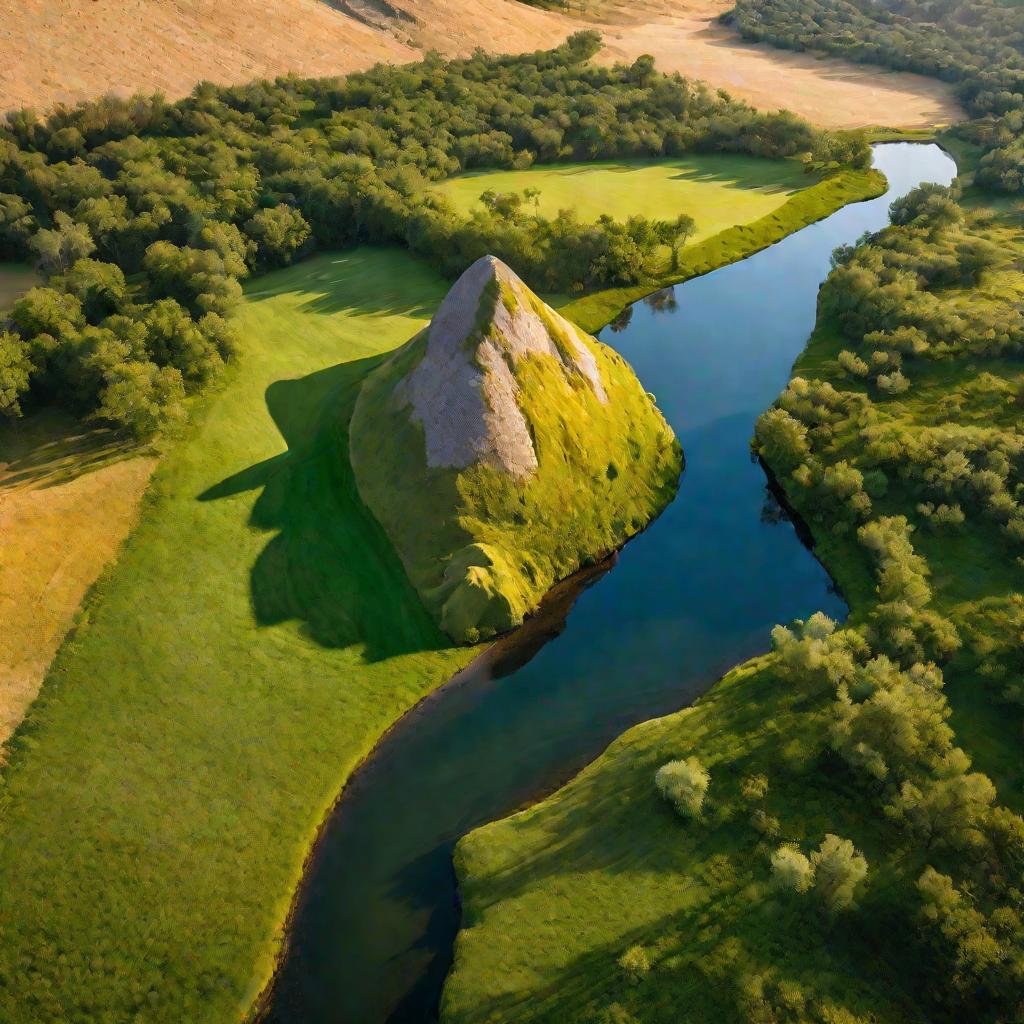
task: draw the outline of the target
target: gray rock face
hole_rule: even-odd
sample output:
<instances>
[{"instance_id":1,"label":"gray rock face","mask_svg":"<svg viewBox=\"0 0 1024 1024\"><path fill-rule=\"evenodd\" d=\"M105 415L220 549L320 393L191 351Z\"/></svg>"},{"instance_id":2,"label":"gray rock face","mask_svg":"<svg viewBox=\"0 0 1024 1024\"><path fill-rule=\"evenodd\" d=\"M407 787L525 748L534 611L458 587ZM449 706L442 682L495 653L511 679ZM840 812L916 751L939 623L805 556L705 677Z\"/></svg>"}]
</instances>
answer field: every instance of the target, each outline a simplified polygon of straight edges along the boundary
<instances>
[{"instance_id":1,"label":"gray rock face","mask_svg":"<svg viewBox=\"0 0 1024 1024\"><path fill-rule=\"evenodd\" d=\"M420 362L399 385L399 397L411 403L414 417L424 428L428 466L463 468L479 461L522 479L537 470L537 457L526 420L518 401L519 389L514 370L521 359L539 356L554 359L564 374L581 376L603 404L608 400L593 353L577 328L538 300L507 264L487 255L469 267L453 286L427 329L426 350Z\"/></svg>"}]
</instances>

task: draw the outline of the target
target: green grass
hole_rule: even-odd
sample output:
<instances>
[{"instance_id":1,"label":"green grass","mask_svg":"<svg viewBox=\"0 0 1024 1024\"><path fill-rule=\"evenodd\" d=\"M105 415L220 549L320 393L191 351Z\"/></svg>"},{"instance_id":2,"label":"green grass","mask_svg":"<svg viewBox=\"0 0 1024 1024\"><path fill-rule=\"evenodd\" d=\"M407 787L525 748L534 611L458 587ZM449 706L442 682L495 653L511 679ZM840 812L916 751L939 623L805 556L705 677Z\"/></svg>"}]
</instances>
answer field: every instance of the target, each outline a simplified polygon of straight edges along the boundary
<instances>
[{"instance_id":1,"label":"green grass","mask_svg":"<svg viewBox=\"0 0 1024 1024\"><path fill-rule=\"evenodd\" d=\"M886 186L884 176L874 170L840 172L796 193L776 210L749 223L728 228L682 250L678 269L672 272L668 267L653 280L634 286L600 291L560 304L560 311L588 331L595 333L613 319L623 308L655 290L708 273L763 249L811 223L823 219L844 205L876 197L884 192Z\"/></svg>"},{"instance_id":2,"label":"green grass","mask_svg":"<svg viewBox=\"0 0 1024 1024\"><path fill-rule=\"evenodd\" d=\"M867 950L855 927L825 930L796 903L778 899L769 885L768 854L782 839L815 846L827 831L851 838L873 865L883 860L891 840L878 818L861 813L858 795L845 792L819 764L820 739L828 693L803 691L779 682L768 659L756 659L731 672L694 707L631 729L564 789L529 810L477 830L460 842L456 856L464 913L454 967L445 990L442 1018L449 1023L514 1021L518 1024L677 1024L681 1021L833 1020L825 1017L772 1017L747 994L759 976L768 990L781 983L804 999L840 1004L874 1022L916 1024L922 1016L900 997L886 960L893 950ZM660 764L696 754L712 777L701 821L687 824L657 795L652 779ZM764 809L781 820L781 840L763 842L748 821L752 809L739 792L743 777L764 772L771 782ZM652 973L637 986L624 976L616 963L625 950L639 943L653 963ZM875 877L864 913L886 907L890 879ZM911 856L900 867L901 874L920 870L920 858Z\"/></svg>"},{"instance_id":3,"label":"green grass","mask_svg":"<svg viewBox=\"0 0 1024 1024\"><path fill-rule=\"evenodd\" d=\"M0 311L8 308L15 299L21 294L38 283L39 279L34 270L24 264L0 261Z\"/></svg>"},{"instance_id":4,"label":"green grass","mask_svg":"<svg viewBox=\"0 0 1024 1024\"><path fill-rule=\"evenodd\" d=\"M206 399L184 437L174 442L158 470L138 525L115 568L99 582L10 750L0 795L0 1019L17 1024L75 1021L226 1022L244 1016L270 976L290 902L315 830L351 771L398 715L464 665L471 652L452 649L423 609L382 531L357 498L347 457L347 417L364 376L426 323L448 285L422 264L396 250L361 250L340 256L325 255L251 283L239 319L243 350L221 392ZM733 229L706 241L708 268L752 251L878 185L871 175L859 175L811 186L754 231ZM575 303L591 331L616 314L632 293L615 292Z\"/></svg>"},{"instance_id":5,"label":"green grass","mask_svg":"<svg viewBox=\"0 0 1024 1024\"><path fill-rule=\"evenodd\" d=\"M232 378L159 467L144 513L114 572L99 585L76 633L60 653L42 694L14 742L2 789L3 840L0 846L0 1019L11 1022L88 1021L227 1021L241 1018L269 977L283 922L312 837L347 775L400 713L466 663L471 652L450 649L417 600L386 538L355 496L346 453L346 424L358 384L382 355L422 327L447 284L401 251L364 251L321 257L255 282L238 317L244 347Z\"/></svg>"},{"instance_id":6,"label":"green grass","mask_svg":"<svg viewBox=\"0 0 1024 1024\"><path fill-rule=\"evenodd\" d=\"M573 209L582 221L595 221L604 213L621 220L635 214L654 219L689 213L697 223L697 232L692 242L699 242L727 228L761 218L782 206L793 195L818 180L805 172L802 164L792 160L771 160L735 154L707 154L682 157L542 165L521 171L480 171L459 175L441 183L433 190L449 199L460 213L470 213L484 190L521 192L530 187L539 189L538 210L549 219L564 209Z\"/></svg>"}]
</instances>

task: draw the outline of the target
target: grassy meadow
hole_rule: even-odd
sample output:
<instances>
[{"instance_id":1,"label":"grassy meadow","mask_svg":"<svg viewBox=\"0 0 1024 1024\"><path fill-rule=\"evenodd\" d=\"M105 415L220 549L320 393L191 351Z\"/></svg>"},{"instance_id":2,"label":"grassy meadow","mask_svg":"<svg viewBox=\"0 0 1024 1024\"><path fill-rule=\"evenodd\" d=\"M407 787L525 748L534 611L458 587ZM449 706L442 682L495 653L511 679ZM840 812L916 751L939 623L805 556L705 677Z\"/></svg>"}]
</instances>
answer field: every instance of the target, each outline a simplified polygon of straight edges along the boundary
<instances>
[{"instance_id":1,"label":"grassy meadow","mask_svg":"<svg viewBox=\"0 0 1024 1024\"><path fill-rule=\"evenodd\" d=\"M287 912L311 839L350 772L398 716L468 661L472 652L450 646L419 603L386 536L356 497L347 454L347 423L360 383L387 353L425 325L449 283L399 250L363 249L318 257L251 282L237 317L243 348L219 391L203 399L183 437L169 446L144 500L141 520L114 567L100 579L54 662L40 696L11 742L0 790L0 1019L17 1024L64 1021L230 1021L244 1016L270 976ZM733 228L684 250L680 279L743 256L879 187L878 176L859 172L815 184L752 225ZM577 300L567 311L592 331L662 281Z\"/></svg>"},{"instance_id":2,"label":"grassy meadow","mask_svg":"<svg viewBox=\"0 0 1024 1024\"><path fill-rule=\"evenodd\" d=\"M692 241L696 243L738 223L749 223L777 210L794 194L818 180L804 172L803 165L794 160L769 160L738 154L695 154L673 159L660 158L539 165L520 171L481 171L465 173L441 182L432 190L448 199L460 213L469 214L486 188L499 193L538 189L537 212L546 217L555 217L561 210L573 208L582 221L595 221L605 213L619 220L635 214L654 219L686 213L693 217L698 227Z\"/></svg>"}]
</instances>

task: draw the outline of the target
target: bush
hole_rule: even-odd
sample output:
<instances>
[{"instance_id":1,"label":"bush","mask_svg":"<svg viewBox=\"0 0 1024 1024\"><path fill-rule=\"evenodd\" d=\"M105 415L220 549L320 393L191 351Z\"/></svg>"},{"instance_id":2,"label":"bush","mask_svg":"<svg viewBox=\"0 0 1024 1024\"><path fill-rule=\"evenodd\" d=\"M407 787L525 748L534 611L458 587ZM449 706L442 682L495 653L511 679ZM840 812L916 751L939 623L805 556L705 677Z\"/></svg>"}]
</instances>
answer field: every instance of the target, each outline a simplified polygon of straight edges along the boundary
<instances>
[{"instance_id":1,"label":"bush","mask_svg":"<svg viewBox=\"0 0 1024 1024\"><path fill-rule=\"evenodd\" d=\"M685 760L671 761L659 768L655 776L655 784L661 796L673 805L680 815L687 818L696 818L700 813L710 781L709 774L695 757L690 757Z\"/></svg>"},{"instance_id":2,"label":"bush","mask_svg":"<svg viewBox=\"0 0 1024 1024\"><path fill-rule=\"evenodd\" d=\"M647 953L642 945L634 945L625 951L618 960L618 964L627 980L634 984L638 984L651 971L651 964Z\"/></svg>"}]
</instances>

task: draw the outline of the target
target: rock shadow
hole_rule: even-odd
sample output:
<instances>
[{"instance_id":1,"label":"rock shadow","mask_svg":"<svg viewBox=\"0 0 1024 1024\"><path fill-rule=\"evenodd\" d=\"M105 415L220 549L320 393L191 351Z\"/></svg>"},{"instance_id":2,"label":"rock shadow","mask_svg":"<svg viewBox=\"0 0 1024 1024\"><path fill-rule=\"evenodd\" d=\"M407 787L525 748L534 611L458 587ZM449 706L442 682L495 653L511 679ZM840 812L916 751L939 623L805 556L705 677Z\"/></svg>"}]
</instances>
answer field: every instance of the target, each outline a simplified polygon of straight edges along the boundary
<instances>
[{"instance_id":1,"label":"rock shadow","mask_svg":"<svg viewBox=\"0 0 1024 1024\"><path fill-rule=\"evenodd\" d=\"M280 380L266 390L267 407L287 446L287 451L230 476L198 496L201 501L215 501L256 489L263 489L251 511L250 526L275 533L251 569L252 608L260 625L271 626L295 619L316 644L337 648L361 644L366 661L379 661L402 654L445 647L449 644L421 604L387 535L360 499L348 455L348 427L361 382L385 355L335 365L297 380Z\"/></svg>"}]
</instances>

